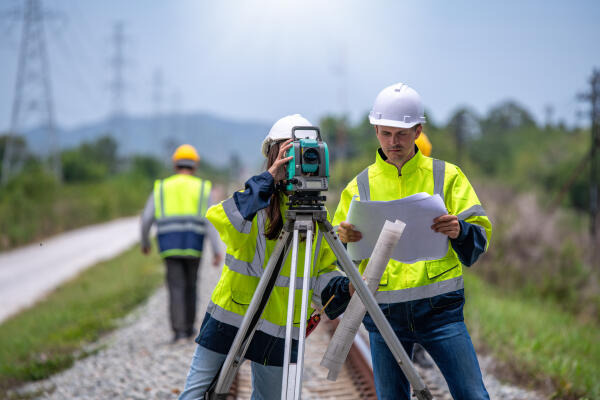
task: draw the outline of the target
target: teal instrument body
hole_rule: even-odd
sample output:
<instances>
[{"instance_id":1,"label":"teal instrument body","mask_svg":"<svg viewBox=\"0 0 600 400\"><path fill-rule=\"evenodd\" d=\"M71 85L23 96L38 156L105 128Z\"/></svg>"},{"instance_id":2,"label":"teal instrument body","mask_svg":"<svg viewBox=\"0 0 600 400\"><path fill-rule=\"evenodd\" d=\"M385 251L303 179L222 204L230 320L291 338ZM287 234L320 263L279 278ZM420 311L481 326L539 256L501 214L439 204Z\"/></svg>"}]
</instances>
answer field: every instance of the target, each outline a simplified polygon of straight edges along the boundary
<instances>
[{"instance_id":1,"label":"teal instrument body","mask_svg":"<svg viewBox=\"0 0 600 400\"><path fill-rule=\"evenodd\" d=\"M327 144L322 141L319 129L316 127L304 127L299 126L292 129L292 146L287 152L285 156L292 157L287 166L287 182L284 188L288 191L299 192L307 192L324 191L328 189L329 167L329 154Z\"/></svg>"}]
</instances>

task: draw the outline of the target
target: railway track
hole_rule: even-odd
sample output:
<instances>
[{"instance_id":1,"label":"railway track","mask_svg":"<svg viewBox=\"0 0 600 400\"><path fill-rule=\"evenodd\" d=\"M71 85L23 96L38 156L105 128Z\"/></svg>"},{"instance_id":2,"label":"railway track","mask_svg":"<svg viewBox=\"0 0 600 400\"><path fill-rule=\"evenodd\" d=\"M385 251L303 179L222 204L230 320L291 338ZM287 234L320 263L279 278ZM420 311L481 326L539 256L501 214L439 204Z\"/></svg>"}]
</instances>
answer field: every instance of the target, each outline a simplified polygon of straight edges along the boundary
<instances>
[{"instance_id":1,"label":"railway track","mask_svg":"<svg viewBox=\"0 0 600 400\"><path fill-rule=\"evenodd\" d=\"M367 340L360 334L356 338L343 369L335 382L327 380L328 370L320 366L321 359L326 350L337 323L325 319L310 336L307 340L302 390L302 398L306 400L338 400L377 399L373 378L369 349ZM251 376L250 363L246 362L242 366L236 378L230 394L231 399L246 400L251 398ZM439 387L438 383L428 378L431 374L425 374L420 370L420 374L429 388L435 399L451 399L447 391Z\"/></svg>"}]
</instances>

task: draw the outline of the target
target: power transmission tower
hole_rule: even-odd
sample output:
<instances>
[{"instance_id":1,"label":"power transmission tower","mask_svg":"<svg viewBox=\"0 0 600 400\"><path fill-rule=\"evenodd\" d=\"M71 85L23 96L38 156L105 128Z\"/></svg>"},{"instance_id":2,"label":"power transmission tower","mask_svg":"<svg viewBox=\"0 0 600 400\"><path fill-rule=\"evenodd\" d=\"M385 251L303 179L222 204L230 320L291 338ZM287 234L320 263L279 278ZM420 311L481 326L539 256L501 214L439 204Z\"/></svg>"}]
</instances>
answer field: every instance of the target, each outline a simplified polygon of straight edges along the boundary
<instances>
[{"instance_id":1,"label":"power transmission tower","mask_svg":"<svg viewBox=\"0 0 600 400\"><path fill-rule=\"evenodd\" d=\"M333 156L339 159L343 159L348 157L349 150L347 126L346 121L346 116L348 112L348 98L347 69L346 48L345 44L341 44L338 50L337 58L331 67L332 74L335 76L337 85L336 92L337 101L339 105L340 119L339 124L336 124L335 141L335 147L331 150Z\"/></svg>"},{"instance_id":2,"label":"power transmission tower","mask_svg":"<svg viewBox=\"0 0 600 400\"><path fill-rule=\"evenodd\" d=\"M549 104L548 104L544 107L545 121L545 125L546 129L550 129L553 125L554 117L555 110L553 105Z\"/></svg>"},{"instance_id":3,"label":"power transmission tower","mask_svg":"<svg viewBox=\"0 0 600 400\"><path fill-rule=\"evenodd\" d=\"M168 132L164 136L166 125L165 115L163 107L164 85L163 73L161 69L155 69L152 80L152 90L153 114L153 121L154 135L156 139L161 140L161 144L165 153L167 158L169 158L172 152L177 147L177 141L174 137L172 132Z\"/></svg>"},{"instance_id":4,"label":"power transmission tower","mask_svg":"<svg viewBox=\"0 0 600 400\"><path fill-rule=\"evenodd\" d=\"M125 33L124 35L125 25L122 21L117 21L113 27L113 35L111 39L114 49L114 53L110 60L113 74L112 79L109 86L112 94L111 117L111 127L115 136L118 137L122 132L122 124L125 113L124 102L124 96L126 88L124 74L125 60L124 53Z\"/></svg>"},{"instance_id":5,"label":"power transmission tower","mask_svg":"<svg viewBox=\"0 0 600 400\"><path fill-rule=\"evenodd\" d=\"M154 112L154 122L155 134L158 138L163 130L162 124L163 110L163 84L164 84L162 71L160 69L156 69L153 75L153 86L152 97Z\"/></svg>"},{"instance_id":6,"label":"power transmission tower","mask_svg":"<svg viewBox=\"0 0 600 400\"><path fill-rule=\"evenodd\" d=\"M456 116L453 124L454 132L456 152L456 161L459 166L462 162L465 145L465 140L466 116L466 110L461 110Z\"/></svg>"},{"instance_id":7,"label":"power transmission tower","mask_svg":"<svg viewBox=\"0 0 600 400\"><path fill-rule=\"evenodd\" d=\"M594 263L599 263L598 236L598 212L600 203L598 190L600 173L599 172L600 162L599 158L600 138L600 70L594 70L590 82L590 92L579 95L579 98L590 102L591 135L590 154L590 227L591 245L594 250Z\"/></svg>"},{"instance_id":8,"label":"power transmission tower","mask_svg":"<svg viewBox=\"0 0 600 400\"><path fill-rule=\"evenodd\" d=\"M169 131L169 135L175 138L179 141L183 140L182 139L181 119L180 111L181 105L181 98L179 90L174 90L171 97L171 114L169 120L169 125L168 129Z\"/></svg>"},{"instance_id":9,"label":"power transmission tower","mask_svg":"<svg viewBox=\"0 0 600 400\"><path fill-rule=\"evenodd\" d=\"M5 147L3 159L1 183L5 184L13 173L23 161L19 154L13 154L14 150L13 135L17 134L28 123L36 120L31 115L36 113L41 126L46 130L49 141L50 155L49 159L52 170L59 180L61 175L61 167L57 133L54 120L54 109L48 57L45 39L44 26L44 14L42 10L41 0L26 0L23 15L22 35L20 45L15 92L12 108L9 131Z\"/></svg>"}]
</instances>

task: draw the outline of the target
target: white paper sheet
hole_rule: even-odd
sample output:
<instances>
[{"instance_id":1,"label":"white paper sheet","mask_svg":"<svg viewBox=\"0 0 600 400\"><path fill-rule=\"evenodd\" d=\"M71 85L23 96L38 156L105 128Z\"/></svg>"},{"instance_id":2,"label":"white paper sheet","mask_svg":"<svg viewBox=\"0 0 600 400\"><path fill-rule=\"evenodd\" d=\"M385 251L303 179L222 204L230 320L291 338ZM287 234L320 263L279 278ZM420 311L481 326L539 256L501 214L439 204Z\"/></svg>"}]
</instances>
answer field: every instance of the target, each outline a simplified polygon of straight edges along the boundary
<instances>
[{"instance_id":1,"label":"white paper sheet","mask_svg":"<svg viewBox=\"0 0 600 400\"><path fill-rule=\"evenodd\" d=\"M417 194L393 201L361 201L353 200L350 205L347 219L356 229L362 233L362 240L348 244L348 252L353 260L360 260L370 257L381 230L386 220L393 221L400 220L406 223L406 227L402 236L394 250L392 258L405 263L412 263L423 260L435 260L445 256L448 249L448 237L441 233L434 232L431 228L434 218L447 214L448 212L441 197L437 194L432 196L426 193L417 193Z\"/></svg>"}]
</instances>

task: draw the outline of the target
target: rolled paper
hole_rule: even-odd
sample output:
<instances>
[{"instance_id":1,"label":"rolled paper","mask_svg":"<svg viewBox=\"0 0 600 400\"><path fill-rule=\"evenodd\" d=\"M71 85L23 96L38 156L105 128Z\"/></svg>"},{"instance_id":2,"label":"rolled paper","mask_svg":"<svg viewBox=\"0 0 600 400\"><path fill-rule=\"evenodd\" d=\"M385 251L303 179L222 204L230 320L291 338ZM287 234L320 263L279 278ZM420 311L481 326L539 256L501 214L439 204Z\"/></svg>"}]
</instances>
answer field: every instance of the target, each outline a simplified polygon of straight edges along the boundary
<instances>
[{"instance_id":1,"label":"rolled paper","mask_svg":"<svg viewBox=\"0 0 600 400\"><path fill-rule=\"evenodd\" d=\"M328 346L320 365L330 370L326 379L336 381L366 312L366 308L355 291L346 310ZM391 258L394 248L398 242L406 226L404 222L397 220L395 222L387 221L384 224L363 275L366 284L371 293L375 293L379 285L382 276Z\"/></svg>"}]
</instances>

